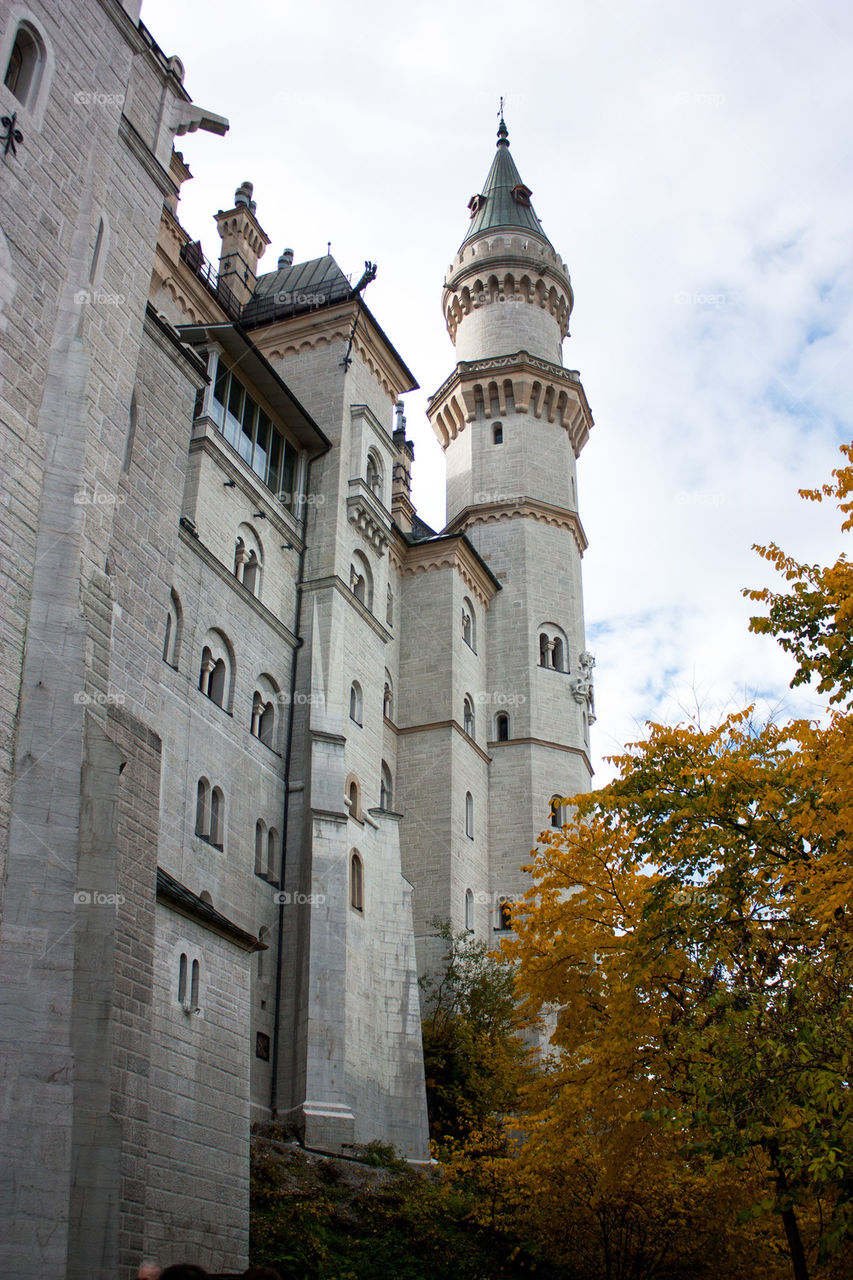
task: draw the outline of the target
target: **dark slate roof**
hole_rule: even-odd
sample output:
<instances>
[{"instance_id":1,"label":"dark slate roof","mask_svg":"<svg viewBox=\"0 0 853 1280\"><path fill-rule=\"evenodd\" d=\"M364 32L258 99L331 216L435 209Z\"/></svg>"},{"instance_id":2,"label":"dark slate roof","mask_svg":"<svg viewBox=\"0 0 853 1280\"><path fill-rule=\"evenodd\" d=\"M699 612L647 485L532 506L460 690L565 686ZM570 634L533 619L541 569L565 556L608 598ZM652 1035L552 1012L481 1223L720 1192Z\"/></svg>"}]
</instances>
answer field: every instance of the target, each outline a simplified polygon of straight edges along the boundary
<instances>
[{"instance_id":1,"label":"dark slate roof","mask_svg":"<svg viewBox=\"0 0 853 1280\"><path fill-rule=\"evenodd\" d=\"M235 942L245 950L262 950L268 948L256 936L244 930L187 888L159 866L157 872L157 898L168 902L185 914L195 918L215 931Z\"/></svg>"},{"instance_id":2,"label":"dark slate roof","mask_svg":"<svg viewBox=\"0 0 853 1280\"><path fill-rule=\"evenodd\" d=\"M550 245L531 204L517 201L512 194L513 188L522 187L527 192L510 152L507 128L502 118L498 132L497 151L480 195L483 201L473 218L462 245L481 233L492 230L523 230L535 233Z\"/></svg>"},{"instance_id":3,"label":"dark slate roof","mask_svg":"<svg viewBox=\"0 0 853 1280\"><path fill-rule=\"evenodd\" d=\"M347 300L352 294L351 283L330 254L319 258L281 268L259 277L252 297L243 309L240 318L244 328L270 323L275 319Z\"/></svg>"},{"instance_id":4,"label":"dark slate roof","mask_svg":"<svg viewBox=\"0 0 853 1280\"><path fill-rule=\"evenodd\" d=\"M413 542L421 542L438 536L436 531L434 530L416 514L412 518L412 527L411 538Z\"/></svg>"}]
</instances>

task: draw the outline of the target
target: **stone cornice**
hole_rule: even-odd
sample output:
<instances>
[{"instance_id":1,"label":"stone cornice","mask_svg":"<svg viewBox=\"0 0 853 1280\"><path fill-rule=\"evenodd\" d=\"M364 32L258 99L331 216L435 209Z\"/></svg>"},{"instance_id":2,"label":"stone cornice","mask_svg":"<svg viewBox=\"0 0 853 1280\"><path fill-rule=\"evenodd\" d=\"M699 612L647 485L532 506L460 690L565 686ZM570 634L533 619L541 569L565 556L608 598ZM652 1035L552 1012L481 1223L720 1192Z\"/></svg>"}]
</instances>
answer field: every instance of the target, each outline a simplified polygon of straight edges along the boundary
<instances>
[{"instance_id":1,"label":"stone cornice","mask_svg":"<svg viewBox=\"0 0 853 1280\"><path fill-rule=\"evenodd\" d=\"M399 557L399 574L404 578L447 569L455 571L483 607L489 609L491 601L499 588L469 543L461 535L461 531L454 531L453 534L415 544L405 544L405 549ZM396 548L398 553L402 550L398 541Z\"/></svg>"},{"instance_id":2,"label":"stone cornice","mask_svg":"<svg viewBox=\"0 0 853 1280\"><path fill-rule=\"evenodd\" d=\"M250 607L266 624L270 626L287 645L295 649L298 643L297 637L256 597L252 594L218 558L196 537L194 537L182 524L179 529L181 542L195 552L206 566L216 573L220 580L228 584L240 597L241 601Z\"/></svg>"},{"instance_id":3,"label":"stone cornice","mask_svg":"<svg viewBox=\"0 0 853 1280\"><path fill-rule=\"evenodd\" d=\"M589 771L590 777L594 775L589 754L585 748L580 748L535 737L530 736L514 738L502 741L489 741L487 745L490 750L502 750L516 746L539 746L544 748L578 756L583 759Z\"/></svg>"},{"instance_id":4,"label":"stone cornice","mask_svg":"<svg viewBox=\"0 0 853 1280\"><path fill-rule=\"evenodd\" d=\"M359 317L352 343L353 350L368 368L394 404L401 395L417 386L408 370L367 308L355 297L342 303L278 320L267 326L251 329L252 339L269 360L285 359L300 352L335 343L349 344L354 320Z\"/></svg>"},{"instance_id":5,"label":"stone cornice","mask_svg":"<svg viewBox=\"0 0 853 1280\"><path fill-rule=\"evenodd\" d=\"M449 729L459 734L465 741L482 759L488 765L491 761L491 757L478 745L455 719L448 719L435 722L430 722L408 726L395 726L395 730L398 736L404 736L412 734L430 732Z\"/></svg>"},{"instance_id":6,"label":"stone cornice","mask_svg":"<svg viewBox=\"0 0 853 1280\"><path fill-rule=\"evenodd\" d=\"M171 177L157 159L153 152L126 116L122 114L119 125L119 135L144 170L165 198L170 197L174 199L178 194L178 188Z\"/></svg>"},{"instance_id":7,"label":"stone cornice","mask_svg":"<svg viewBox=\"0 0 853 1280\"><path fill-rule=\"evenodd\" d=\"M349 480L349 491L347 499L347 514L349 520L380 556L383 555L391 539L391 524L390 515L361 477Z\"/></svg>"},{"instance_id":8,"label":"stone cornice","mask_svg":"<svg viewBox=\"0 0 853 1280\"><path fill-rule=\"evenodd\" d=\"M298 590L304 594L331 588L339 593L352 605L355 610L386 644L393 638L390 630L384 626L380 622L337 575L328 575L322 578L309 580L299 584Z\"/></svg>"},{"instance_id":9,"label":"stone cornice","mask_svg":"<svg viewBox=\"0 0 853 1280\"><path fill-rule=\"evenodd\" d=\"M550 424L558 420L569 434L576 457L588 439L593 419L578 373L520 350L513 354L459 363L454 371L428 401L427 414L436 435L444 449L481 413L487 419L492 416L491 404L493 393L497 395L500 415L505 416L508 412L507 384L512 388L512 405L516 413L530 414L537 419L545 418Z\"/></svg>"},{"instance_id":10,"label":"stone cornice","mask_svg":"<svg viewBox=\"0 0 853 1280\"><path fill-rule=\"evenodd\" d=\"M292 542L295 550L300 553L303 549L302 522L284 508L275 494L259 480L233 447L227 442L213 422L207 417L196 420L192 439L189 448L190 453L201 451L211 457L222 472L257 509L262 509L270 526L275 529L277 536Z\"/></svg>"},{"instance_id":11,"label":"stone cornice","mask_svg":"<svg viewBox=\"0 0 853 1280\"><path fill-rule=\"evenodd\" d=\"M581 556L588 547L588 542L577 512L528 497L522 497L512 500L467 506L447 525L446 532L450 534L463 533L472 526L491 524L514 519L526 518L566 530L571 533Z\"/></svg>"}]
</instances>

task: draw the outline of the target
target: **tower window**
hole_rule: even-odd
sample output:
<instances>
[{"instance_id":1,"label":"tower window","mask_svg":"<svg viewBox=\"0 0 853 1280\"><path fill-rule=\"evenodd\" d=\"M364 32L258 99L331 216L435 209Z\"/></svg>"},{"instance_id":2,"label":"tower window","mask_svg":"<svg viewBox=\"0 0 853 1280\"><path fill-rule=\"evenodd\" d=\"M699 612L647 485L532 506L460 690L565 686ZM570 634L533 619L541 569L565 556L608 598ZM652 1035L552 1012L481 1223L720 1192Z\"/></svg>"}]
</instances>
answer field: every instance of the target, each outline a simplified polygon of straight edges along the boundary
<instances>
[{"instance_id":1,"label":"tower window","mask_svg":"<svg viewBox=\"0 0 853 1280\"><path fill-rule=\"evenodd\" d=\"M561 829L565 821L565 811L561 796L553 796L550 801L550 820L552 828Z\"/></svg>"},{"instance_id":2,"label":"tower window","mask_svg":"<svg viewBox=\"0 0 853 1280\"><path fill-rule=\"evenodd\" d=\"M199 1012L200 965L198 959L193 959L191 969L190 1005L195 1012Z\"/></svg>"},{"instance_id":3,"label":"tower window","mask_svg":"<svg viewBox=\"0 0 853 1280\"><path fill-rule=\"evenodd\" d=\"M499 906L499 922L495 929L502 931L508 931L512 929L512 903L506 899L501 899Z\"/></svg>"},{"instance_id":4,"label":"tower window","mask_svg":"<svg viewBox=\"0 0 853 1280\"><path fill-rule=\"evenodd\" d=\"M466 791L465 802L465 826L466 836L472 840L474 837L474 803L472 794Z\"/></svg>"},{"instance_id":5,"label":"tower window","mask_svg":"<svg viewBox=\"0 0 853 1280\"><path fill-rule=\"evenodd\" d=\"M565 673L568 672L568 647L564 635L554 628L539 633L539 652L538 659L540 667Z\"/></svg>"},{"instance_id":6,"label":"tower window","mask_svg":"<svg viewBox=\"0 0 853 1280\"><path fill-rule=\"evenodd\" d=\"M501 445L503 442L503 428L502 423L498 422L493 425L493 441L495 445Z\"/></svg>"},{"instance_id":7,"label":"tower window","mask_svg":"<svg viewBox=\"0 0 853 1280\"><path fill-rule=\"evenodd\" d=\"M373 604L373 583L371 569L364 555L356 550L353 555L350 571L350 588L355 596L368 610L372 610Z\"/></svg>"},{"instance_id":8,"label":"tower window","mask_svg":"<svg viewBox=\"0 0 853 1280\"><path fill-rule=\"evenodd\" d=\"M497 741L504 742L509 740L509 715L505 712L501 712L497 714L495 722Z\"/></svg>"},{"instance_id":9,"label":"tower window","mask_svg":"<svg viewBox=\"0 0 853 1280\"><path fill-rule=\"evenodd\" d=\"M255 835L255 855L254 870L257 875L263 876L265 872L265 858L266 836L265 823L259 819L256 824Z\"/></svg>"},{"instance_id":10,"label":"tower window","mask_svg":"<svg viewBox=\"0 0 853 1280\"><path fill-rule=\"evenodd\" d=\"M186 1000L187 988L188 958L186 953L181 953L179 961L178 990L178 999L181 1004L184 1004Z\"/></svg>"},{"instance_id":11,"label":"tower window","mask_svg":"<svg viewBox=\"0 0 853 1280\"><path fill-rule=\"evenodd\" d=\"M36 30L27 22L21 22L17 31L4 78L4 83L22 106L32 109L37 97L45 60L44 46Z\"/></svg>"},{"instance_id":12,"label":"tower window","mask_svg":"<svg viewBox=\"0 0 853 1280\"><path fill-rule=\"evenodd\" d=\"M364 905L363 864L358 851L352 851L350 865L350 900L352 908L363 913Z\"/></svg>"},{"instance_id":13,"label":"tower window","mask_svg":"<svg viewBox=\"0 0 853 1280\"><path fill-rule=\"evenodd\" d=\"M360 786L357 779L351 775L345 786L345 798L350 817L360 822L361 820L361 797Z\"/></svg>"},{"instance_id":14,"label":"tower window","mask_svg":"<svg viewBox=\"0 0 853 1280\"><path fill-rule=\"evenodd\" d=\"M383 716L389 719L393 719L393 691L389 676L386 674L386 679L384 684L383 699Z\"/></svg>"},{"instance_id":15,"label":"tower window","mask_svg":"<svg viewBox=\"0 0 853 1280\"><path fill-rule=\"evenodd\" d=\"M380 791L380 809L388 811L392 810L393 792L393 785L391 772L387 763L382 761L381 768Z\"/></svg>"},{"instance_id":16,"label":"tower window","mask_svg":"<svg viewBox=\"0 0 853 1280\"><path fill-rule=\"evenodd\" d=\"M210 803L210 829L209 840L212 845L221 850L224 843L224 797L220 787L214 787L211 792Z\"/></svg>"},{"instance_id":17,"label":"tower window","mask_svg":"<svg viewBox=\"0 0 853 1280\"><path fill-rule=\"evenodd\" d=\"M473 738L475 735L475 718L473 701L469 695L465 695L463 706L463 727L466 734Z\"/></svg>"},{"instance_id":18,"label":"tower window","mask_svg":"<svg viewBox=\"0 0 853 1280\"><path fill-rule=\"evenodd\" d=\"M472 602L466 596L462 603L462 638L469 648L476 652L476 618L474 608Z\"/></svg>"},{"instance_id":19,"label":"tower window","mask_svg":"<svg viewBox=\"0 0 853 1280\"><path fill-rule=\"evenodd\" d=\"M366 484L381 502L382 499L383 476L381 463L377 454L372 450L368 453L366 471Z\"/></svg>"},{"instance_id":20,"label":"tower window","mask_svg":"<svg viewBox=\"0 0 853 1280\"><path fill-rule=\"evenodd\" d=\"M472 889L468 888L465 894L465 926L466 930L473 931L474 925L474 901Z\"/></svg>"},{"instance_id":21,"label":"tower window","mask_svg":"<svg viewBox=\"0 0 853 1280\"><path fill-rule=\"evenodd\" d=\"M198 780L197 791L195 834L202 839L209 839L210 825L210 783L203 777Z\"/></svg>"},{"instance_id":22,"label":"tower window","mask_svg":"<svg viewBox=\"0 0 853 1280\"><path fill-rule=\"evenodd\" d=\"M350 697L350 703L349 714L352 721L361 727L362 723L363 705L363 698L361 686L356 680L351 684Z\"/></svg>"}]
</instances>

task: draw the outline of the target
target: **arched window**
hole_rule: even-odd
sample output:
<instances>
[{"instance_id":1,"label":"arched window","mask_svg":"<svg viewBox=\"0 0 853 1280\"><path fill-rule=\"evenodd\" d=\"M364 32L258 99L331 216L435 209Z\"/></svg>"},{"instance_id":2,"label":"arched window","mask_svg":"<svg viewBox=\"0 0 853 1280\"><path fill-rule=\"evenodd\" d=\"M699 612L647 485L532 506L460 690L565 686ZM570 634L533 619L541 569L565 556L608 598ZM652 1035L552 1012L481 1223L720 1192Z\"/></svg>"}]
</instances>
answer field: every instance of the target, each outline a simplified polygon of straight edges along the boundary
<instances>
[{"instance_id":1,"label":"arched window","mask_svg":"<svg viewBox=\"0 0 853 1280\"><path fill-rule=\"evenodd\" d=\"M181 953L179 960L178 987L178 1000L182 1005L186 1002L187 990L188 966L188 958L186 953Z\"/></svg>"},{"instance_id":2,"label":"arched window","mask_svg":"<svg viewBox=\"0 0 853 1280\"><path fill-rule=\"evenodd\" d=\"M470 695L465 694L463 705L463 726L464 730L469 736L473 738L475 734L475 718L473 701Z\"/></svg>"},{"instance_id":3,"label":"arched window","mask_svg":"<svg viewBox=\"0 0 853 1280\"><path fill-rule=\"evenodd\" d=\"M361 797L360 786L357 779L351 774L345 785L345 790L346 804L349 811L349 816L361 822Z\"/></svg>"},{"instance_id":4,"label":"arched window","mask_svg":"<svg viewBox=\"0 0 853 1280\"><path fill-rule=\"evenodd\" d=\"M240 525L235 545L234 574L250 593L260 598L263 560L263 549L259 538L253 526L244 523Z\"/></svg>"},{"instance_id":5,"label":"arched window","mask_svg":"<svg viewBox=\"0 0 853 1280\"><path fill-rule=\"evenodd\" d=\"M493 441L495 445L501 445L503 442L503 428L502 423L498 422L493 425Z\"/></svg>"},{"instance_id":6,"label":"arched window","mask_svg":"<svg viewBox=\"0 0 853 1280\"><path fill-rule=\"evenodd\" d=\"M163 660L177 669L182 615L182 611L178 597L173 588L170 593L170 599L167 612L164 637Z\"/></svg>"},{"instance_id":7,"label":"arched window","mask_svg":"<svg viewBox=\"0 0 853 1280\"><path fill-rule=\"evenodd\" d=\"M465 802L465 826L466 836L472 839L474 838L474 803L472 794L466 791Z\"/></svg>"},{"instance_id":8,"label":"arched window","mask_svg":"<svg viewBox=\"0 0 853 1280\"><path fill-rule=\"evenodd\" d=\"M360 726L362 725L363 703L362 689L358 682L354 681L351 686L350 695L350 707L349 714L351 720Z\"/></svg>"},{"instance_id":9,"label":"arched window","mask_svg":"<svg viewBox=\"0 0 853 1280\"><path fill-rule=\"evenodd\" d=\"M474 609L470 600L467 597L463 599L462 608L462 637L464 641L472 650L476 650L476 621Z\"/></svg>"},{"instance_id":10,"label":"arched window","mask_svg":"<svg viewBox=\"0 0 853 1280\"><path fill-rule=\"evenodd\" d=\"M389 719L393 719L393 686L389 672L386 669L385 676L383 694L383 716Z\"/></svg>"},{"instance_id":11,"label":"arched window","mask_svg":"<svg viewBox=\"0 0 853 1280\"><path fill-rule=\"evenodd\" d=\"M496 928L501 931L508 931L512 929L512 905L510 901L502 898L499 904L499 923Z\"/></svg>"},{"instance_id":12,"label":"arched window","mask_svg":"<svg viewBox=\"0 0 853 1280\"><path fill-rule=\"evenodd\" d=\"M368 610L372 610L373 604L373 583L372 572L365 556L357 550L352 557L350 573L350 588L355 596Z\"/></svg>"},{"instance_id":13,"label":"arched window","mask_svg":"<svg viewBox=\"0 0 853 1280\"><path fill-rule=\"evenodd\" d=\"M217 848L222 849L224 844L224 797L220 787L213 787L210 799L210 843Z\"/></svg>"},{"instance_id":14,"label":"arched window","mask_svg":"<svg viewBox=\"0 0 853 1280\"><path fill-rule=\"evenodd\" d=\"M39 34L29 22L21 22L18 27L5 73L4 82L22 106L32 109L36 102L46 59L44 44Z\"/></svg>"},{"instance_id":15,"label":"arched window","mask_svg":"<svg viewBox=\"0 0 853 1280\"><path fill-rule=\"evenodd\" d=\"M380 793L380 809L388 811L392 810L393 794L393 785L391 771L387 763L383 760L381 766Z\"/></svg>"},{"instance_id":16,"label":"arched window","mask_svg":"<svg viewBox=\"0 0 853 1280\"><path fill-rule=\"evenodd\" d=\"M539 634L539 666L564 673L569 671L568 656L568 646L566 638L559 628L551 624L547 624Z\"/></svg>"},{"instance_id":17,"label":"arched window","mask_svg":"<svg viewBox=\"0 0 853 1280\"><path fill-rule=\"evenodd\" d=\"M197 788L195 834L204 839L209 839L210 831L210 783L203 777L198 780Z\"/></svg>"},{"instance_id":18,"label":"arched window","mask_svg":"<svg viewBox=\"0 0 853 1280\"><path fill-rule=\"evenodd\" d=\"M208 698L226 711L230 711L231 689L233 666L230 650L222 634L214 629L207 633L203 647L199 678L199 688Z\"/></svg>"},{"instance_id":19,"label":"arched window","mask_svg":"<svg viewBox=\"0 0 853 1280\"><path fill-rule=\"evenodd\" d=\"M364 906L364 881L362 860L358 852L354 850L351 855L350 864L350 898L351 906L359 912L363 912Z\"/></svg>"},{"instance_id":20,"label":"arched window","mask_svg":"<svg viewBox=\"0 0 853 1280\"><path fill-rule=\"evenodd\" d=\"M268 834L267 841L267 850L266 873L268 879L272 880L276 880L277 870L276 863L278 852L278 834L275 828L271 828Z\"/></svg>"},{"instance_id":21,"label":"arched window","mask_svg":"<svg viewBox=\"0 0 853 1280\"><path fill-rule=\"evenodd\" d=\"M561 796L553 796L550 801L550 816L551 826L556 829L561 829L565 821L564 812L564 808Z\"/></svg>"},{"instance_id":22,"label":"arched window","mask_svg":"<svg viewBox=\"0 0 853 1280\"><path fill-rule=\"evenodd\" d=\"M473 932L474 924L474 900L472 890L468 888L465 894L465 929Z\"/></svg>"},{"instance_id":23,"label":"arched window","mask_svg":"<svg viewBox=\"0 0 853 1280\"><path fill-rule=\"evenodd\" d=\"M277 726L276 708L279 701L279 688L271 678L265 674L260 676L253 696L250 729L250 733L272 750L276 749L277 744L276 740Z\"/></svg>"},{"instance_id":24,"label":"arched window","mask_svg":"<svg viewBox=\"0 0 853 1280\"><path fill-rule=\"evenodd\" d=\"M257 820L255 831L255 849L254 870L257 875L264 875L265 871L266 835L265 823L261 820Z\"/></svg>"},{"instance_id":25,"label":"arched window","mask_svg":"<svg viewBox=\"0 0 853 1280\"><path fill-rule=\"evenodd\" d=\"M496 739L500 742L504 742L509 740L509 732L510 724L508 712L499 712L495 718Z\"/></svg>"},{"instance_id":26,"label":"arched window","mask_svg":"<svg viewBox=\"0 0 853 1280\"><path fill-rule=\"evenodd\" d=\"M260 563L257 555L255 551L251 551L249 554L243 570L243 584L253 595L257 595L260 582Z\"/></svg>"},{"instance_id":27,"label":"arched window","mask_svg":"<svg viewBox=\"0 0 853 1280\"><path fill-rule=\"evenodd\" d=\"M394 613L394 595L390 586L388 585L386 595L386 624L389 626L393 626Z\"/></svg>"},{"instance_id":28,"label":"arched window","mask_svg":"<svg viewBox=\"0 0 853 1280\"><path fill-rule=\"evenodd\" d=\"M191 1007L195 1012L199 1012L200 965L198 959L193 959L191 970L191 980L190 1003Z\"/></svg>"},{"instance_id":29,"label":"arched window","mask_svg":"<svg viewBox=\"0 0 853 1280\"><path fill-rule=\"evenodd\" d=\"M378 455L374 450L370 450L367 457L366 476L367 485L381 502L383 493L383 470L381 461Z\"/></svg>"}]
</instances>

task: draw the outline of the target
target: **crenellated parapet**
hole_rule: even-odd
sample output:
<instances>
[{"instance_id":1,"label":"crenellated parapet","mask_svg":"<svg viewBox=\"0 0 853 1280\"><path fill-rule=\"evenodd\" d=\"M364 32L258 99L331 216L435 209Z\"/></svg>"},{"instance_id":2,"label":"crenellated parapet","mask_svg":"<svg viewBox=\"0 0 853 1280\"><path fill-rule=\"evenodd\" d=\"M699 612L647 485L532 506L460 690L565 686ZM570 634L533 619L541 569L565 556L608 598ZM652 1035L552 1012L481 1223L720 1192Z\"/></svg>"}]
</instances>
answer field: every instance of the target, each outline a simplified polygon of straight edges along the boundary
<instances>
[{"instance_id":1,"label":"crenellated parapet","mask_svg":"<svg viewBox=\"0 0 853 1280\"><path fill-rule=\"evenodd\" d=\"M444 449L471 423L478 418L504 417L511 413L527 414L550 423L559 422L568 433L575 456L579 455L588 438L593 419L578 373L532 355L523 349L512 355L492 357L475 361L461 361L453 373L428 401L427 415L438 439Z\"/></svg>"},{"instance_id":2,"label":"crenellated parapet","mask_svg":"<svg viewBox=\"0 0 853 1280\"><path fill-rule=\"evenodd\" d=\"M558 331L549 340L558 343L567 336L573 300L570 278L566 265L549 244L532 233L496 233L465 242L449 267L442 296L442 307L448 332L455 345L466 318L486 308L510 307L514 305L535 308L551 317Z\"/></svg>"}]
</instances>

